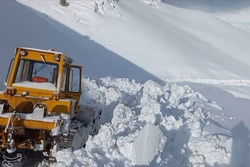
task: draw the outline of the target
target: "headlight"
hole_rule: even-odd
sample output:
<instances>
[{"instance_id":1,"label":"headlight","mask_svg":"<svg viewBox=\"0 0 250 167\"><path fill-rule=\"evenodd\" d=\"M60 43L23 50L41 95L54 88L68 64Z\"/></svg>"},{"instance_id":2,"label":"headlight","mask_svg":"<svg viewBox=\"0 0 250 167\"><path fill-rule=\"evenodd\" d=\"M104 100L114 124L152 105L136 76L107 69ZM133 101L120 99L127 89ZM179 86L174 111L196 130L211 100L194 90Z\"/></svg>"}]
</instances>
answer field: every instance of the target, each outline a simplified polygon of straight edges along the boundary
<instances>
[{"instance_id":1,"label":"headlight","mask_svg":"<svg viewBox=\"0 0 250 167\"><path fill-rule=\"evenodd\" d=\"M54 56L54 60L56 61L60 61L60 55L56 54Z\"/></svg>"},{"instance_id":2,"label":"headlight","mask_svg":"<svg viewBox=\"0 0 250 167\"><path fill-rule=\"evenodd\" d=\"M22 56L25 56L27 54L25 50L20 50L19 54Z\"/></svg>"}]
</instances>

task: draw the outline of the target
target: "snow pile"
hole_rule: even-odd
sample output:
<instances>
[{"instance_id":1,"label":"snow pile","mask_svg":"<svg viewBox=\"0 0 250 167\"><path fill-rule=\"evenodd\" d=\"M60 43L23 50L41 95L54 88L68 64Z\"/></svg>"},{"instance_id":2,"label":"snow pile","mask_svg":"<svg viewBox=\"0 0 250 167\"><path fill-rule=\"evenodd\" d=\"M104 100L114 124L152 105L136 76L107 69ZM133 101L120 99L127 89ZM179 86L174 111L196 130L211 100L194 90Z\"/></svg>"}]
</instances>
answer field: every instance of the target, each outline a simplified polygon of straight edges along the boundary
<instances>
[{"instance_id":1,"label":"snow pile","mask_svg":"<svg viewBox=\"0 0 250 167\"><path fill-rule=\"evenodd\" d=\"M102 123L101 128L96 136L89 138L86 148L77 150L73 152L69 149L59 151L56 156L57 162L56 166L131 166L136 165L181 166L201 166L219 164L228 164L230 159L230 154L222 144L219 137L215 135L207 135L203 128L210 125L210 116L206 113L210 110L218 110L218 104L211 102L199 93L194 91L188 86L180 86L176 84L171 84L161 85L151 80L149 80L143 84L136 83L127 79L119 79L103 78L99 80L84 79L84 89L82 102L103 110Z\"/></svg>"}]
</instances>

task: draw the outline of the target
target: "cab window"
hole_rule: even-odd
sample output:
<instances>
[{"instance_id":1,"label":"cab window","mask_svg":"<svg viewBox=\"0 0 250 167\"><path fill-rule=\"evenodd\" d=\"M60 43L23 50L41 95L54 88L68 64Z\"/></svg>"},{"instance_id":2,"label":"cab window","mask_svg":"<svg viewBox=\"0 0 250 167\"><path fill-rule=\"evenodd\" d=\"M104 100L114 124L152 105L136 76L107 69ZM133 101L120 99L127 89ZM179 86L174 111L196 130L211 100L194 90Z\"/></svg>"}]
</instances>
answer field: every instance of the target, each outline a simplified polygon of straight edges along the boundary
<instances>
[{"instance_id":1,"label":"cab window","mask_svg":"<svg viewBox=\"0 0 250 167\"><path fill-rule=\"evenodd\" d=\"M67 69L69 69L65 66L64 65L63 72L63 77L62 82L62 86L61 90L64 91L65 91L66 87L66 77Z\"/></svg>"},{"instance_id":2,"label":"cab window","mask_svg":"<svg viewBox=\"0 0 250 167\"><path fill-rule=\"evenodd\" d=\"M56 85L57 80L58 68L58 64L40 62L40 61L27 60L21 59L23 60L20 60L19 66L15 80L15 83L18 83L26 81L35 82L49 82Z\"/></svg>"},{"instance_id":3,"label":"cab window","mask_svg":"<svg viewBox=\"0 0 250 167\"><path fill-rule=\"evenodd\" d=\"M80 74L81 76L80 68L76 67L72 67L70 68L69 83L69 92L80 92L81 87L80 83L81 85L81 80L80 82L81 77Z\"/></svg>"}]
</instances>

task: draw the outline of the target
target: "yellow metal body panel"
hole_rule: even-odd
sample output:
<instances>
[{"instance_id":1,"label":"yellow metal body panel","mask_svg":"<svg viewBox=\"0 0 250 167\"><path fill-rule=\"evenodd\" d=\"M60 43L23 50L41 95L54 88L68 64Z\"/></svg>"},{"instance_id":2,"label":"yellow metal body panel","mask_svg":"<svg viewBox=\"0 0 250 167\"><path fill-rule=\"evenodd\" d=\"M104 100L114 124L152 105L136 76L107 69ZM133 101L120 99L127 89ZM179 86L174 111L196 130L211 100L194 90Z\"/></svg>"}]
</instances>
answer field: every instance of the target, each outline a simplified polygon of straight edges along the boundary
<instances>
[{"instance_id":1,"label":"yellow metal body panel","mask_svg":"<svg viewBox=\"0 0 250 167\"><path fill-rule=\"evenodd\" d=\"M81 84L82 68L83 67L71 64L73 61L62 53L49 50L40 50L28 48L17 48L15 54L9 73L8 72L7 86L4 92L0 92L0 138L4 138L13 135L8 135L14 133L16 137L14 138L16 147L33 149L34 144L43 140L45 141L49 138L51 138L51 131L56 127L60 129L62 119L58 117L61 113L68 114L71 119L78 110L79 102L81 94ZM40 83L34 83L33 77L47 78L46 83L52 84L53 88L42 87ZM39 119L31 116L34 111L36 104L43 106L42 113L38 109L39 114L43 114L43 118ZM74 85L73 70L77 69L75 75L79 75L77 83L79 86L76 92L71 92L70 86ZM48 66L49 64L51 68L49 72L45 70L50 76L51 81L47 77L37 75L34 71L39 71L44 68L49 70ZM5 142L6 143L0 146L4 148L9 147L11 143ZM14 121L10 121L13 115L16 116ZM7 126L7 132L3 131ZM27 143L27 141L31 141L34 143ZM12 127L17 129L12 131Z\"/></svg>"},{"instance_id":2,"label":"yellow metal body panel","mask_svg":"<svg viewBox=\"0 0 250 167\"><path fill-rule=\"evenodd\" d=\"M71 112L71 105L72 107L71 101L67 100L58 100L52 99L41 96L36 97L32 96L24 96L16 95L12 96L10 95L0 94L0 99L6 100L11 107L13 111L28 113L32 113L33 111L33 106L38 103L45 104L46 106L46 114L44 115L49 115L53 112L56 115L62 113L69 114L72 118L73 116L73 114Z\"/></svg>"},{"instance_id":3,"label":"yellow metal body panel","mask_svg":"<svg viewBox=\"0 0 250 167\"><path fill-rule=\"evenodd\" d=\"M12 87L16 88L16 93L17 95L21 95L23 92L27 92L28 94L28 96L36 97L40 97L47 98L45 97L49 98L53 98L52 97L54 93L54 91L51 91L40 89L31 88L27 87L22 87L14 86Z\"/></svg>"},{"instance_id":4,"label":"yellow metal body panel","mask_svg":"<svg viewBox=\"0 0 250 167\"><path fill-rule=\"evenodd\" d=\"M58 64L59 67L58 78L63 78L62 77L63 71L63 66L65 63L63 54L59 52L36 50L29 49L17 48L16 51L16 55L13 63L12 68L7 85L10 88L15 81L16 76L19 65L19 63L21 59L28 60L33 60L42 62L44 61L56 64ZM54 60L55 53L56 55L57 53L60 58L60 60L58 61ZM26 54L23 57L20 53L20 51L25 51ZM60 87L61 81L60 79L58 81L59 85L57 86ZM48 92L46 91L48 90L43 90L44 93ZM57 91L59 92L60 90L58 89ZM44 57L44 60L43 59Z\"/></svg>"},{"instance_id":5,"label":"yellow metal body panel","mask_svg":"<svg viewBox=\"0 0 250 167\"><path fill-rule=\"evenodd\" d=\"M40 50L29 48L17 48L15 57L12 66L11 70L8 76L7 85L5 93L0 93L0 103L8 103L8 109L3 112L12 112L33 113L33 106L38 103L46 106L45 116L55 115L59 115L62 113L69 114L71 119L78 110L79 101L81 94L81 86L78 92L69 92L67 88L69 84L70 67L78 67L80 70L80 76L81 74L81 66L71 65L72 60L60 52L48 50ZM54 90L44 88L40 88L28 87L30 85L22 86L15 84L16 77L18 72L21 60L27 60L40 62L46 65L47 63L54 64L58 67L57 72L55 88ZM23 120L19 123L26 128L51 129L52 125L47 125L46 122L35 122ZM6 118L1 118L0 114L0 126L6 126ZM63 83L65 84L66 89L62 91ZM8 89L12 91L12 93L8 93ZM59 59L55 59L55 57L59 57ZM64 68L68 68L65 72ZM25 93L25 95L22 94Z\"/></svg>"},{"instance_id":6,"label":"yellow metal body panel","mask_svg":"<svg viewBox=\"0 0 250 167\"><path fill-rule=\"evenodd\" d=\"M28 129L32 129L47 130L51 130L55 128L55 123L53 122L47 122L34 120L22 119L18 121L16 121L15 126L16 127L20 126L24 127ZM6 126L8 123L9 118L0 117L0 126Z\"/></svg>"}]
</instances>

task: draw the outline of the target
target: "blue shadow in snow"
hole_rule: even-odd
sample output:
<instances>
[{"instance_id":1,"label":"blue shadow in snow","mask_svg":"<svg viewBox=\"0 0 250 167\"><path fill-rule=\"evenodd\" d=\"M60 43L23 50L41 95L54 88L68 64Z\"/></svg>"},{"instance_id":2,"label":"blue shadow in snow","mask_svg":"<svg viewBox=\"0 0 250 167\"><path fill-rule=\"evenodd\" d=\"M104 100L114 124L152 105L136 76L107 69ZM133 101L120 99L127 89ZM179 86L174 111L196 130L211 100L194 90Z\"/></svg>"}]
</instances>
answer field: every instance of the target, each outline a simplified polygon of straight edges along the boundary
<instances>
[{"instance_id":1,"label":"blue shadow in snow","mask_svg":"<svg viewBox=\"0 0 250 167\"><path fill-rule=\"evenodd\" d=\"M217 110L219 111L214 111L215 114L219 114L223 113L225 118L229 118L232 116L237 116L235 121L232 120L226 124L222 121L217 123L215 120L208 120L212 123L217 127L218 132L213 132L216 134L225 136L228 138L232 137L233 142L232 143L232 149L230 150L232 153L230 161L230 164L219 164L222 162L218 162L213 165L215 167L249 167L250 165L249 152L250 154L249 145L249 134L250 126L249 119L248 115L250 100L237 97L234 96L230 93L224 90L213 85L208 85L193 83L188 83L194 90L199 92L207 98L217 102L223 109L223 111Z\"/></svg>"},{"instance_id":2,"label":"blue shadow in snow","mask_svg":"<svg viewBox=\"0 0 250 167\"><path fill-rule=\"evenodd\" d=\"M239 122L237 125L236 124L232 130L232 139L233 137L232 150L231 163L229 164L233 167L249 167L249 143L248 135L249 137L249 131L246 127L243 122Z\"/></svg>"},{"instance_id":3,"label":"blue shadow in snow","mask_svg":"<svg viewBox=\"0 0 250 167\"><path fill-rule=\"evenodd\" d=\"M2 91L4 87L2 82L4 82L10 60L14 57L14 49L19 46L30 47L45 49L55 48L57 50L62 52L71 57L75 60L75 64L83 65L84 75L97 78L109 76L116 78L126 78L133 79L138 82L144 82L149 79L160 81L158 78L122 57L90 39L88 36L84 36L78 33L58 22L50 18L44 14L22 5L14 0L10 0L6 1L0 1L0 72L0 87Z\"/></svg>"},{"instance_id":4,"label":"blue shadow in snow","mask_svg":"<svg viewBox=\"0 0 250 167\"><path fill-rule=\"evenodd\" d=\"M249 131L242 121L241 121L232 128L231 133L232 141L233 139L232 146L231 155L230 164L219 164L219 162L217 162L212 166L215 167L249 167L250 163L249 160L249 140L248 135L249 137ZM221 133L220 135L222 135Z\"/></svg>"}]
</instances>

